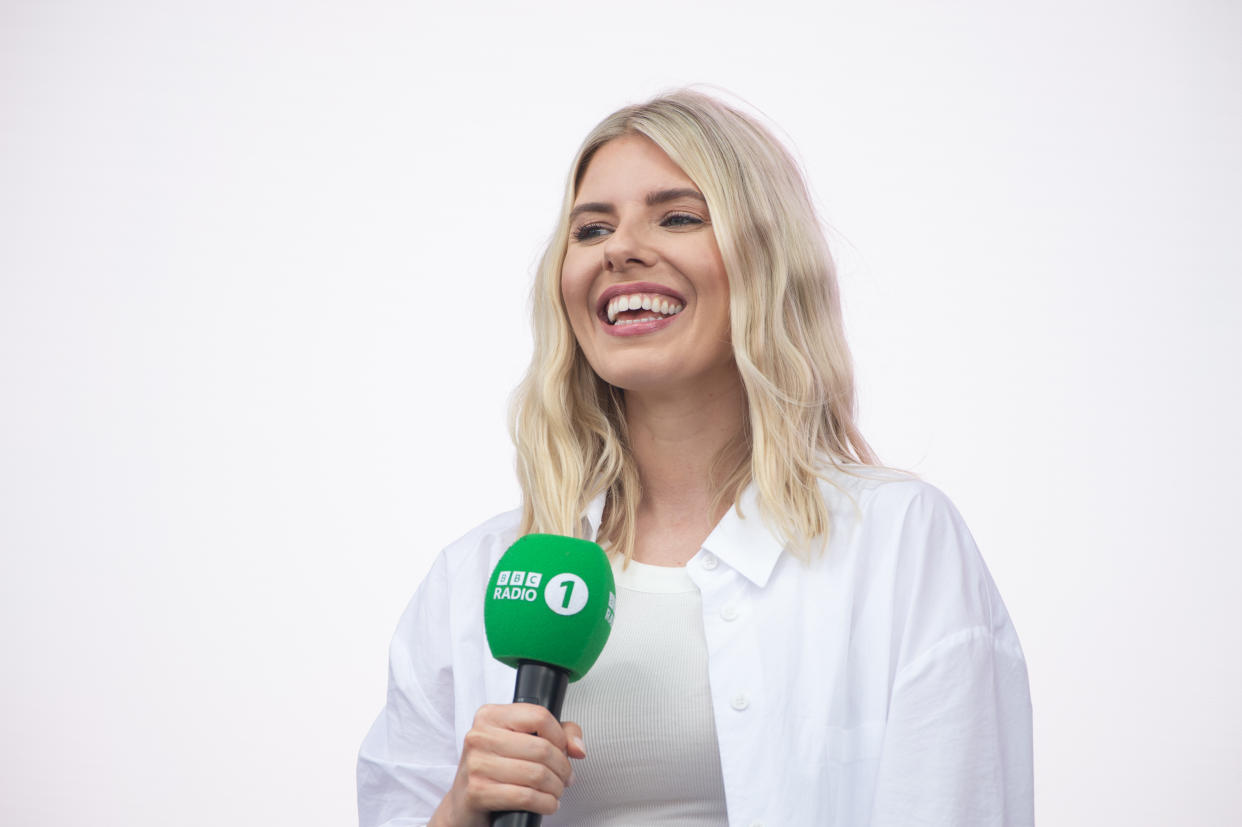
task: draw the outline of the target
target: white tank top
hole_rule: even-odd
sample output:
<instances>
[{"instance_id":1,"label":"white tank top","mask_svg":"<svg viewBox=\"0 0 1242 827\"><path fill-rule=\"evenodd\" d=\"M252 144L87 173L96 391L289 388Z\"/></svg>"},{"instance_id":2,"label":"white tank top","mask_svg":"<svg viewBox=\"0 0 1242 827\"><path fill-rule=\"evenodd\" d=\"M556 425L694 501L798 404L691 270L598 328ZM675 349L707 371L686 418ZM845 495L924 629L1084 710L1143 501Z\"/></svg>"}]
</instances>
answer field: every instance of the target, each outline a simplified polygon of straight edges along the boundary
<instances>
[{"instance_id":1,"label":"white tank top","mask_svg":"<svg viewBox=\"0 0 1242 827\"><path fill-rule=\"evenodd\" d=\"M588 758L574 761L575 782L562 797L560 811L543 819L546 826L607 827L613 825L722 825L727 823L724 789L710 694L706 645L699 592L683 567L662 567L633 562L623 571L618 560L613 567L617 588L616 622L604 651L587 676L568 687L561 718L581 724Z\"/></svg>"}]
</instances>

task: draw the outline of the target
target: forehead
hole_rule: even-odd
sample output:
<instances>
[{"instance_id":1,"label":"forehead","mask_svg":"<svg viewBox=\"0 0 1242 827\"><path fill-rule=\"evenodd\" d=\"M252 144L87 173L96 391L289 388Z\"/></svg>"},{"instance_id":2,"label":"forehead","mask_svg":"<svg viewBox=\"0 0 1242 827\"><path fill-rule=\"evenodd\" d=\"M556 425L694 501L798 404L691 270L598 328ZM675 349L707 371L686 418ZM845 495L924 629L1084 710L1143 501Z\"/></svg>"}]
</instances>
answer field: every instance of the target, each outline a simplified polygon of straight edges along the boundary
<instances>
[{"instance_id":1,"label":"forehead","mask_svg":"<svg viewBox=\"0 0 1242 827\"><path fill-rule=\"evenodd\" d=\"M643 135L631 134L611 140L598 149L591 159L581 180L576 197L577 202L599 200L626 200L631 197L636 200L652 190L676 187L697 187L678 165L655 143Z\"/></svg>"}]
</instances>

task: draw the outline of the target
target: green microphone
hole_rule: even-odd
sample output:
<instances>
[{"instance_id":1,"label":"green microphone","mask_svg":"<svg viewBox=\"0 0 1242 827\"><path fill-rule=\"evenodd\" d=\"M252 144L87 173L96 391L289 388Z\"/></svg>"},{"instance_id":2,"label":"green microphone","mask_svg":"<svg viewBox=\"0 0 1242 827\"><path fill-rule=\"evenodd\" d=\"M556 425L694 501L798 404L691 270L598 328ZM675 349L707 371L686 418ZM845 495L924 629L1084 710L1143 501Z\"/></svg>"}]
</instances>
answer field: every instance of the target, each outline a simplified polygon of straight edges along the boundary
<instances>
[{"instance_id":1,"label":"green microphone","mask_svg":"<svg viewBox=\"0 0 1242 827\"><path fill-rule=\"evenodd\" d=\"M594 542L557 535L531 534L519 538L501 558L491 576L485 597L484 624L492 656L517 670L513 702L533 703L547 708L559 721L567 684L584 676L600 655L608 639L615 618L616 596L611 566L601 547ZM492 814L492 825L537 827L541 821L539 814L511 811Z\"/></svg>"}]
</instances>

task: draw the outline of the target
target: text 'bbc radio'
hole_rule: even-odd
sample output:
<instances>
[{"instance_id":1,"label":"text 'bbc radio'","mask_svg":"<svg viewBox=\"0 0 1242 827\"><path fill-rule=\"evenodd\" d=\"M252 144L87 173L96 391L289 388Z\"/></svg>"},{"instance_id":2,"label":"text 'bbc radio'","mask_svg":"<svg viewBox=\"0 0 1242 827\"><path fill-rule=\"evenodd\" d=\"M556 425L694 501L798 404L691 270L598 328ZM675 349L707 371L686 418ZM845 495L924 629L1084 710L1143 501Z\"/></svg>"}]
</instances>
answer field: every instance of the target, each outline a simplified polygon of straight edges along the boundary
<instances>
[{"instance_id":1,"label":"text 'bbc radio'","mask_svg":"<svg viewBox=\"0 0 1242 827\"><path fill-rule=\"evenodd\" d=\"M538 588L542 579L542 574L538 572L512 571L500 571L497 580L497 586L494 591L493 599L500 600L523 600L529 602L535 602L538 598Z\"/></svg>"}]
</instances>

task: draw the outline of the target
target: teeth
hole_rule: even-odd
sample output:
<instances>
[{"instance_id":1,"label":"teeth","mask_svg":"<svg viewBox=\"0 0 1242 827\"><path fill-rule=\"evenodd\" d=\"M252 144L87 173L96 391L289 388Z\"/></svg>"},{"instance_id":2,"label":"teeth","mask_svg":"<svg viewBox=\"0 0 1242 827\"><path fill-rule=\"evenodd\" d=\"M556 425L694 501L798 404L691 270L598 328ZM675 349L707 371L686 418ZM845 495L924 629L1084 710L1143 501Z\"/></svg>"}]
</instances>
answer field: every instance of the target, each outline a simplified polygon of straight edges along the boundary
<instances>
[{"instance_id":1,"label":"teeth","mask_svg":"<svg viewBox=\"0 0 1242 827\"><path fill-rule=\"evenodd\" d=\"M616 324L632 323L636 321L652 321L660 316L650 316L637 320L625 320L618 322L616 318L619 313L634 310L652 310L656 313L665 316L675 315L684 308L680 305L664 296L653 294L632 294L615 297L609 301L606 307L606 312L609 323Z\"/></svg>"}]
</instances>

